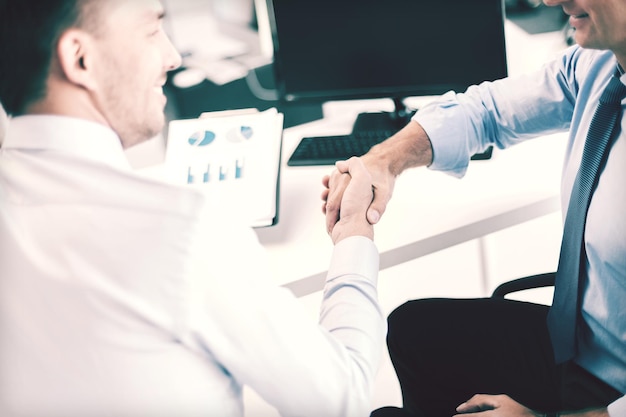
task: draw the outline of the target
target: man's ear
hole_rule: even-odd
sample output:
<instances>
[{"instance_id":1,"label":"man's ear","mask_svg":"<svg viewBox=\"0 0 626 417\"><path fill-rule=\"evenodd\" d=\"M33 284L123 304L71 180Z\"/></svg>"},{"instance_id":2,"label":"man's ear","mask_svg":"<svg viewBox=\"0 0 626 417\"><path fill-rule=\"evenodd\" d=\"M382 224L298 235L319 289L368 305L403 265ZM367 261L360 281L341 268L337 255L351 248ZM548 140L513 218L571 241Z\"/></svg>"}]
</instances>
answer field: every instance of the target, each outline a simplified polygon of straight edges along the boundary
<instances>
[{"instance_id":1,"label":"man's ear","mask_svg":"<svg viewBox=\"0 0 626 417\"><path fill-rule=\"evenodd\" d=\"M60 69L67 80L88 90L92 90L96 88L93 71L92 56L94 52L93 40L89 34L79 29L69 29L62 34L59 40L57 48L57 53Z\"/></svg>"}]
</instances>

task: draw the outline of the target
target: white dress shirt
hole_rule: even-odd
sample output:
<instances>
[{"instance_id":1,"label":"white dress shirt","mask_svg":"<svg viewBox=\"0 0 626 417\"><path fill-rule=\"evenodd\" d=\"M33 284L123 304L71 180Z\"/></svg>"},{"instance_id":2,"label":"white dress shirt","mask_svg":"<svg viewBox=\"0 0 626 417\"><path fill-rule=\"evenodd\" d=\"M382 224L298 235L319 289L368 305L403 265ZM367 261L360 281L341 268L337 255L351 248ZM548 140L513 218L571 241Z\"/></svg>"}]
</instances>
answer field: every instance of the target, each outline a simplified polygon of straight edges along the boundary
<instances>
[{"instance_id":1,"label":"white dress shirt","mask_svg":"<svg viewBox=\"0 0 626 417\"><path fill-rule=\"evenodd\" d=\"M471 87L463 94L448 93L430 106L420 110L414 117L425 129L433 144L434 159L431 168L462 176L468 167L470 156L490 145L505 148L540 135L569 129L569 140L564 159L562 186L562 205L565 215L576 174L580 165L584 145L591 121L600 96L619 66L613 52L585 49L574 46L567 49L560 57L534 73ZM583 320L578 329L578 352L574 361L622 393L626 393L626 208L626 113L623 112L617 138L613 143L588 210L584 239L586 254L586 278L583 285L582 312ZM626 395L609 407L612 416L626 416ZM626 76L622 72L620 80L626 85ZM528 161L528 169L533 169L532 161ZM622 109L626 108L626 98L622 103Z\"/></svg>"},{"instance_id":2,"label":"white dress shirt","mask_svg":"<svg viewBox=\"0 0 626 417\"><path fill-rule=\"evenodd\" d=\"M286 416L369 416L370 394L384 341L385 321L376 299L378 253L372 241L363 237L349 237L335 246L324 291L319 323L311 322L309 314L289 291L271 284L265 257L253 230L237 223L205 201L206 197L195 190L147 179L132 172L117 136L107 127L81 120L55 116L24 116L9 120L7 136L0 152L0 415L4 417L179 416L243 416L242 385L248 385Z\"/></svg>"}]
</instances>

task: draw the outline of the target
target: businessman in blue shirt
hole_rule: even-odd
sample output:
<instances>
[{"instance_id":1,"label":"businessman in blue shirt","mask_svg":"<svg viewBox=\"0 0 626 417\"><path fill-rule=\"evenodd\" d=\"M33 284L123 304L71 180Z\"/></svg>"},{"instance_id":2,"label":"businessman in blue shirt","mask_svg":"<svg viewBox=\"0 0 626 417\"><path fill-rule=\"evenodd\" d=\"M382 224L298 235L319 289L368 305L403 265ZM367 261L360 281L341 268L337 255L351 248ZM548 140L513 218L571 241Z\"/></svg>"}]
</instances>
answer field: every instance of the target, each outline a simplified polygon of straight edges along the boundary
<instances>
[{"instance_id":1,"label":"businessman in blue shirt","mask_svg":"<svg viewBox=\"0 0 626 417\"><path fill-rule=\"evenodd\" d=\"M556 332L565 327L566 317L554 305L565 286L557 279L550 320L547 306L496 299L458 300L415 300L398 307L389 317L388 349L402 389L403 409L388 407L373 412L374 416L403 415L436 417L463 414L482 416L536 416L540 415L626 417L626 229L626 120L623 115L626 78L626 2L622 0L544 0L545 5L562 7L575 31L576 45L569 48L559 57L534 73L473 86L462 94L450 92L417 113L404 129L374 148L362 158L374 178L375 197L368 213L371 224L378 221L391 197L396 177L407 168L425 166L461 177L465 172L471 155L492 145L505 148L537 136L569 130L562 180L562 205L565 215L575 211L568 208L580 181L576 180L589 132L600 128L591 127L596 107L608 85L615 87L612 126L606 152L599 160L599 177L595 180L585 218L571 221L580 228L580 244L565 225L563 248L573 242L579 244L580 263L561 255L560 271L573 267L581 271L568 278L579 283L579 296L561 298L563 307L571 307L578 315L572 321L572 342L565 345L574 357L562 356L556 346L559 340L546 323L551 321ZM337 219L343 186L328 187L323 196L328 230L332 230ZM331 176L336 183L341 174L335 171Z\"/></svg>"}]
</instances>

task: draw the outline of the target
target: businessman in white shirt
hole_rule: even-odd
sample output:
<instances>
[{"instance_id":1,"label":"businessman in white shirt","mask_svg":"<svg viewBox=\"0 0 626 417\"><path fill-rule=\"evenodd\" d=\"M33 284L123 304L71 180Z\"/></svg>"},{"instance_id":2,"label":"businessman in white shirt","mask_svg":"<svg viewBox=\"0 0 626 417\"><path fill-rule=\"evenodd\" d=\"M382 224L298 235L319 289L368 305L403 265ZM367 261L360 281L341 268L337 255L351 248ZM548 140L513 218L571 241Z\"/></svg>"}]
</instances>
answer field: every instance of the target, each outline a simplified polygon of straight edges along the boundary
<instances>
[{"instance_id":1,"label":"businessman in white shirt","mask_svg":"<svg viewBox=\"0 0 626 417\"><path fill-rule=\"evenodd\" d=\"M0 5L0 101L10 117L0 155L0 416L106 416L243 416L242 386L247 385L285 416L357 417L370 414L370 396L386 330L376 294L378 254L365 212L372 199L371 178L358 158L337 166L354 179L347 191L341 217L331 236L335 246L323 295L319 323L311 320L297 299L287 290L270 284L265 257L253 231L213 208L202 194L190 188L169 185L134 174L123 151L156 135L165 126L163 85L167 74L182 62L162 29L163 8L158 0L3 0Z\"/></svg>"}]
</instances>

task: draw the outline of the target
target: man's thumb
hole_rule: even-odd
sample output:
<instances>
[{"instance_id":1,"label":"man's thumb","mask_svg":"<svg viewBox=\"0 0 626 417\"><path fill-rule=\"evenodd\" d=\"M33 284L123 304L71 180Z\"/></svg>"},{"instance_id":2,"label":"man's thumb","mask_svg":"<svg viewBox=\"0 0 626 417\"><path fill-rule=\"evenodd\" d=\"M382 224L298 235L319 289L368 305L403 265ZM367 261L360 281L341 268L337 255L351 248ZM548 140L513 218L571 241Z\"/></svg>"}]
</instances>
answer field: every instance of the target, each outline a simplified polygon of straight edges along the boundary
<instances>
[{"instance_id":1,"label":"man's thumb","mask_svg":"<svg viewBox=\"0 0 626 417\"><path fill-rule=\"evenodd\" d=\"M377 223L380 219L381 216L380 211L372 207L370 207L367 212L367 219L369 223L373 225Z\"/></svg>"}]
</instances>

